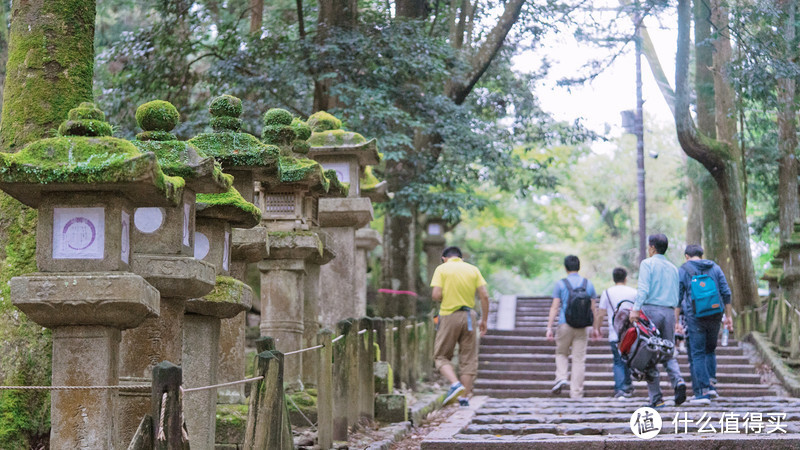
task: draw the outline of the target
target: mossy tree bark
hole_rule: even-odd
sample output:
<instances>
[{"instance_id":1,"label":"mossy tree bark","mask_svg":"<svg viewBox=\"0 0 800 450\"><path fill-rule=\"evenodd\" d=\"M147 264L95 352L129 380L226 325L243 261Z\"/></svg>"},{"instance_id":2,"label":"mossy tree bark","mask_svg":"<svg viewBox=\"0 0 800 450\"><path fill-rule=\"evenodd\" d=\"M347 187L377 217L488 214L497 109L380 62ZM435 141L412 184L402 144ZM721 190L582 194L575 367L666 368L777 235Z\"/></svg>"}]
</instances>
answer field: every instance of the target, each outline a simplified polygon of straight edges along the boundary
<instances>
[{"instance_id":1,"label":"mossy tree bark","mask_svg":"<svg viewBox=\"0 0 800 450\"><path fill-rule=\"evenodd\" d=\"M678 0L678 47L676 59L676 127L680 144L686 154L701 163L711 174L719 189L722 199L721 203L726 215L726 222L733 269L733 281L731 285L734 295L734 308L741 310L758 302L756 278L749 243L749 233L745 209L745 184L742 153L735 139L735 115L733 111L733 97L727 73L727 67L731 54L730 38L727 32L727 9L718 1L710 1L711 20L718 32L714 39L714 57L715 121L717 138L713 139L699 132L690 114L689 65L691 15L691 0Z\"/></svg>"},{"instance_id":2,"label":"mossy tree bark","mask_svg":"<svg viewBox=\"0 0 800 450\"><path fill-rule=\"evenodd\" d=\"M16 152L29 142L50 136L67 115L68 111L83 101L91 101L94 51L95 0L30 0L12 3L9 44L0 135L0 151ZM14 276L35 271L35 245L36 213L3 193L0 197L0 258L2 262L0 273L0 359L0 378L4 384L42 385L50 383L50 332L31 322L10 304L7 281ZM45 445L49 435L49 398L46 392L28 391L9 391L0 396L0 441L10 448L38 448Z\"/></svg>"},{"instance_id":3,"label":"mossy tree bark","mask_svg":"<svg viewBox=\"0 0 800 450\"><path fill-rule=\"evenodd\" d=\"M358 0L319 0L318 25L316 43L320 46L324 45L335 29L350 30L356 26L358 14ZM336 77L327 76L323 79L315 79L314 88L313 111L327 111L337 107L338 103L337 97L331 94L331 88L336 82ZM318 75L328 74L331 70L323 67L319 71Z\"/></svg>"},{"instance_id":4,"label":"mossy tree bark","mask_svg":"<svg viewBox=\"0 0 800 450\"><path fill-rule=\"evenodd\" d=\"M780 236L781 243L788 240L793 230L793 225L798 216L798 170L796 154L797 140L796 132L797 126L796 80L792 78L778 78L777 85L778 112L777 121L779 132L778 144L780 151L779 178L779 214ZM785 20L783 25L786 47L792 52L786 55L786 60L791 61L797 59L796 20L796 2L779 2L784 11Z\"/></svg>"}]
</instances>

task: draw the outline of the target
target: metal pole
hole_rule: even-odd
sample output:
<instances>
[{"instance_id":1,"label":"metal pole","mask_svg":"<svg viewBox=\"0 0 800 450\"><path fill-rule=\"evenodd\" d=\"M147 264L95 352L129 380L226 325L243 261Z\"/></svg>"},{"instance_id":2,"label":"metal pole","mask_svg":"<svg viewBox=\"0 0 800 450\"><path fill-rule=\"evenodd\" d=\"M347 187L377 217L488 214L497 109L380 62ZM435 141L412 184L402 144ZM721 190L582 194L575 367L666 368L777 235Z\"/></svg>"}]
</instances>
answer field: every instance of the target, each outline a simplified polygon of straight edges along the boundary
<instances>
[{"instance_id":1,"label":"metal pole","mask_svg":"<svg viewBox=\"0 0 800 450\"><path fill-rule=\"evenodd\" d=\"M634 17L635 25L635 51L636 73L636 117L635 130L637 138L637 176L638 194L639 226L639 263L647 257L646 210L645 179L644 156L643 121L642 67L641 66L641 36L640 29L641 17L637 11Z\"/></svg>"}]
</instances>

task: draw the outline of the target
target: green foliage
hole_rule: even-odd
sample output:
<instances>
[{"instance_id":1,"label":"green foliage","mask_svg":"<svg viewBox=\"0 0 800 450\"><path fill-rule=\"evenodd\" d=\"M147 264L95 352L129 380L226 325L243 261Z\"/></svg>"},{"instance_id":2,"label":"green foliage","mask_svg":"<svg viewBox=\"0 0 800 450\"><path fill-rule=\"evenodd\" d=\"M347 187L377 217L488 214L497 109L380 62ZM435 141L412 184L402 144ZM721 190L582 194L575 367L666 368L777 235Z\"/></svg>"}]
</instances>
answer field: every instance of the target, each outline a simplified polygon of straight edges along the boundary
<instances>
[{"instance_id":1,"label":"green foliage","mask_svg":"<svg viewBox=\"0 0 800 450\"><path fill-rule=\"evenodd\" d=\"M224 116L217 117L211 117L210 124L213 130L218 132L225 131L231 131L236 132L240 130L242 126L242 122L239 118Z\"/></svg>"},{"instance_id":2,"label":"green foliage","mask_svg":"<svg viewBox=\"0 0 800 450\"><path fill-rule=\"evenodd\" d=\"M293 119L292 115L287 111L283 109L277 108L272 108L267 111L264 115L263 121L265 126L286 125L292 125Z\"/></svg>"},{"instance_id":3,"label":"green foliage","mask_svg":"<svg viewBox=\"0 0 800 450\"><path fill-rule=\"evenodd\" d=\"M64 122L59 126L58 131L61 136L112 136L112 126L106 122L98 120L93 120L83 119L81 120L68 120Z\"/></svg>"},{"instance_id":4,"label":"green foliage","mask_svg":"<svg viewBox=\"0 0 800 450\"><path fill-rule=\"evenodd\" d=\"M312 131L309 125L298 118L294 118L291 123L291 125L295 132L298 140L304 141L309 139L312 133Z\"/></svg>"},{"instance_id":5,"label":"green foliage","mask_svg":"<svg viewBox=\"0 0 800 450\"><path fill-rule=\"evenodd\" d=\"M144 142L145 141L177 141L177 136L170 132L162 131L144 131L136 134L136 140Z\"/></svg>"},{"instance_id":6,"label":"green foliage","mask_svg":"<svg viewBox=\"0 0 800 450\"><path fill-rule=\"evenodd\" d=\"M206 154L215 158L225 167L248 166L262 166L266 168L273 167L277 169L279 149L273 146L266 145L253 136L245 133L227 132L219 132L217 133L205 133L192 138L189 142L197 147Z\"/></svg>"},{"instance_id":7,"label":"green foliage","mask_svg":"<svg viewBox=\"0 0 800 450\"><path fill-rule=\"evenodd\" d=\"M68 120L92 120L105 121L105 114L92 103L88 102L83 102L76 108L71 109L68 114Z\"/></svg>"}]
</instances>

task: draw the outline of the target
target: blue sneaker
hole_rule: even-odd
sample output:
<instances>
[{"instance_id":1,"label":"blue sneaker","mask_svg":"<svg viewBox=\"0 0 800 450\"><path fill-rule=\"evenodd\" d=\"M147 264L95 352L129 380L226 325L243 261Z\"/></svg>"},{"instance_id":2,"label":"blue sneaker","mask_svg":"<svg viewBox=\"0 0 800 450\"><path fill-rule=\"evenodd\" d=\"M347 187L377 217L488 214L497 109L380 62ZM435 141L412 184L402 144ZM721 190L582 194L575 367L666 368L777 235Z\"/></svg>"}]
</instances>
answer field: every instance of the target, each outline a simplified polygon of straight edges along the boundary
<instances>
[{"instance_id":1,"label":"blue sneaker","mask_svg":"<svg viewBox=\"0 0 800 450\"><path fill-rule=\"evenodd\" d=\"M663 401L660 401L656 402L650 403L644 406L649 407L654 409L659 410L665 407L665 402Z\"/></svg>"},{"instance_id":2,"label":"blue sneaker","mask_svg":"<svg viewBox=\"0 0 800 450\"><path fill-rule=\"evenodd\" d=\"M451 403L455 400L462 394L464 393L465 389L463 385L459 382L451 386L443 402L443 407Z\"/></svg>"},{"instance_id":3,"label":"blue sneaker","mask_svg":"<svg viewBox=\"0 0 800 450\"><path fill-rule=\"evenodd\" d=\"M469 403L468 399L464 398L459 398L458 400L460 407L469 407Z\"/></svg>"}]
</instances>

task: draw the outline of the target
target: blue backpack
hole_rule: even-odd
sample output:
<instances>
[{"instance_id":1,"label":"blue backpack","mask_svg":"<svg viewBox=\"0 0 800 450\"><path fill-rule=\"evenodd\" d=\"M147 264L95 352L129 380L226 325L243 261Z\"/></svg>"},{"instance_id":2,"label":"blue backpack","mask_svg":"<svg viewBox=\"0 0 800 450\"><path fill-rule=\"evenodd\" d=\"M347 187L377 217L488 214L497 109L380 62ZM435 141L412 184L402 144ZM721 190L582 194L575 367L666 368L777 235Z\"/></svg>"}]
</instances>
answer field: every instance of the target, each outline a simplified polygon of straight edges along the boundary
<instances>
[{"instance_id":1,"label":"blue backpack","mask_svg":"<svg viewBox=\"0 0 800 450\"><path fill-rule=\"evenodd\" d=\"M699 273L694 274L686 270L691 276L689 293L694 305L695 317L699 318L723 313L723 306L717 285L713 277L707 274Z\"/></svg>"}]
</instances>

